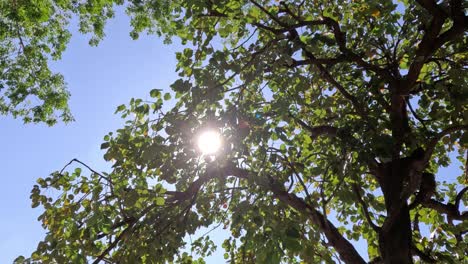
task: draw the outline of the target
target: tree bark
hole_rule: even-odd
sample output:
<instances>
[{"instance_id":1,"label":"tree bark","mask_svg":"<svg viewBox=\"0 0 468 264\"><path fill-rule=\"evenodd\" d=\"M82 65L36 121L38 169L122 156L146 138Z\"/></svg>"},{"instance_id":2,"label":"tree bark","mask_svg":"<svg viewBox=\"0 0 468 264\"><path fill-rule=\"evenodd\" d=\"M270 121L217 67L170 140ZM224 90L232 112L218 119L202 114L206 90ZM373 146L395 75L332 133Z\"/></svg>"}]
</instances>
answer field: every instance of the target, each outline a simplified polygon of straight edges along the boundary
<instances>
[{"instance_id":1,"label":"tree bark","mask_svg":"<svg viewBox=\"0 0 468 264\"><path fill-rule=\"evenodd\" d=\"M379 235L379 245L384 264L402 264L413 263L412 259L411 250L411 234L412 236L411 223L409 213L409 209L407 205L404 205L400 210L399 216L386 230L382 230Z\"/></svg>"},{"instance_id":2,"label":"tree bark","mask_svg":"<svg viewBox=\"0 0 468 264\"><path fill-rule=\"evenodd\" d=\"M405 197L400 196L403 194L404 180L410 177L411 168L406 159L399 159L386 165L382 175L381 184L384 196L387 213L387 217L379 234L379 246L382 259L385 264L404 264L413 263L411 251L412 235L411 222L408 205Z\"/></svg>"}]
</instances>

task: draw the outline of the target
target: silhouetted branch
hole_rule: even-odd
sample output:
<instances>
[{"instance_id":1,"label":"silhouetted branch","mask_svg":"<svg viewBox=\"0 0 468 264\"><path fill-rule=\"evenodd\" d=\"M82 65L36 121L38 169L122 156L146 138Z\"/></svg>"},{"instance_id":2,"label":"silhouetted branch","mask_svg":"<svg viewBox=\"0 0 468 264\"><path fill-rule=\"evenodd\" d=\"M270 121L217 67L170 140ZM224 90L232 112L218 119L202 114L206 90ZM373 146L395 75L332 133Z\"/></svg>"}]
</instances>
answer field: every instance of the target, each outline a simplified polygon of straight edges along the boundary
<instances>
[{"instance_id":1,"label":"silhouetted branch","mask_svg":"<svg viewBox=\"0 0 468 264\"><path fill-rule=\"evenodd\" d=\"M365 263L365 262L351 243L344 238L338 230L324 215L300 198L293 194L287 192L281 184L275 181L273 177L269 177L270 181L270 184L266 186L262 186L273 192L274 196L281 201L302 213L309 216L312 222L317 225L327 238L331 246L333 246L343 260L348 263ZM258 180L258 177L252 177L252 175L258 176L254 173L251 174L248 170L238 168L233 164L220 168L216 168L213 166L208 166L207 171L196 180L183 192L174 192L173 198L167 198L173 201L177 201L190 199L201 187L205 183L216 178L225 178L231 176L237 177L243 179L248 179L253 181Z\"/></svg>"},{"instance_id":2,"label":"silhouetted branch","mask_svg":"<svg viewBox=\"0 0 468 264\"><path fill-rule=\"evenodd\" d=\"M69 162L60 170L59 174L62 174L64 170L74 162L78 163L82 165L88 169L88 170L97 175L101 178L105 180L109 183L111 183L110 179L102 174L96 171L89 166L85 163L75 158Z\"/></svg>"},{"instance_id":3,"label":"silhouetted branch","mask_svg":"<svg viewBox=\"0 0 468 264\"><path fill-rule=\"evenodd\" d=\"M378 233L378 231L379 233L381 228L375 224L374 223L371 218L369 213L368 208L366 204L362 198L359 188L356 184L352 184L353 190L356 195L361 206L367 221L373 230Z\"/></svg>"},{"instance_id":4,"label":"silhouetted branch","mask_svg":"<svg viewBox=\"0 0 468 264\"><path fill-rule=\"evenodd\" d=\"M455 206L458 210L459 208L459 207L461 200L462 199L464 194L468 191L468 187L466 187L462 189L457 195L455 199Z\"/></svg>"},{"instance_id":5,"label":"silhouetted branch","mask_svg":"<svg viewBox=\"0 0 468 264\"><path fill-rule=\"evenodd\" d=\"M411 250L413 254L413 255L417 255L421 260L427 263L436 263L436 260L429 255L424 252L420 250L413 244L411 246Z\"/></svg>"},{"instance_id":6,"label":"silhouetted branch","mask_svg":"<svg viewBox=\"0 0 468 264\"><path fill-rule=\"evenodd\" d=\"M466 212L460 212L458 208L455 207L455 205L450 203L446 204L442 203L433 199L432 199L425 201L421 204L425 207L433 209L442 214L446 214L449 220L458 220L463 221L468 220L468 213Z\"/></svg>"},{"instance_id":7,"label":"silhouetted branch","mask_svg":"<svg viewBox=\"0 0 468 264\"><path fill-rule=\"evenodd\" d=\"M427 163L430 159L434 150L435 147L440 140L445 136L451 133L461 130L468 130L468 125L457 125L455 126L449 127L443 130L430 140L427 146L424 157L424 163Z\"/></svg>"}]
</instances>

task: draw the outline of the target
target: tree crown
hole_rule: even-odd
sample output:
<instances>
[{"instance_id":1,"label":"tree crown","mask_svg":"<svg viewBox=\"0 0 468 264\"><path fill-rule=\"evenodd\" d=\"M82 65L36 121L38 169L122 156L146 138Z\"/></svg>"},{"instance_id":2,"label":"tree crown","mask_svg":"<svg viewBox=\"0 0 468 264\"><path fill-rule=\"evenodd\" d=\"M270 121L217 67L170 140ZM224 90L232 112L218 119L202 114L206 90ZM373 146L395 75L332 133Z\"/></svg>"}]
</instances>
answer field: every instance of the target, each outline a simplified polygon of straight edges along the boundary
<instances>
[{"instance_id":1,"label":"tree crown","mask_svg":"<svg viewBox=\"0 0 468 264\"><path fill-rule=\"evenodd\" d=\"M87 172L62 170L38 181L32 192L33 207L42 205L45 210L40 219L49 232L30 258L43 262L85 261L91 257L94 261L158 263L167 261L203 263L180 250L186 243L185 237L200 228L220 223L231 232L232 237L224 242L225 257L233 263L300 263L331 262L339 258L348 263L364 263L364 258L358 254L350 240L366 239L369 259L387 261L393 244L386 234L401 229L407 253L427 261L464 260L466 215L458 210L466 188L459 192L468 176L462 174L454 181L445 181L438 176L436 194L423 188L439 167L450 165L452 152L465 163L467 119L466 40L467 19L462 2L457 0L440 3L428 0L395 2L391 1L128 1L126 11L132 18L132 38L145 31L165 36L167 41L176 36L188 47L177 53L179 78L173 84L171 94L152 89L150 102L132 98L129 104L119 106L116 112L127 120L124 127L104 137L105 159L112 162L112 171L105 173L96 172L82 163ZM83 26L83 30L93 30L98 38L102 36L103 14L111 16L114 1L99 1L71 6L58 7L80 12L80 18L94 28ZM195 135L207 128L216 128L223 136L223 149L212 159L204 159L196 147ZM215 246L208 236L201 236L188 246L202 258L212 252ZM418 229L420 224L429 228L435 235L428 237ZM171 110L163 108L164 103L174 97L176 104ZM51 187L59 193L51 197L43 191Z\"/></svg>"}]
</instances>

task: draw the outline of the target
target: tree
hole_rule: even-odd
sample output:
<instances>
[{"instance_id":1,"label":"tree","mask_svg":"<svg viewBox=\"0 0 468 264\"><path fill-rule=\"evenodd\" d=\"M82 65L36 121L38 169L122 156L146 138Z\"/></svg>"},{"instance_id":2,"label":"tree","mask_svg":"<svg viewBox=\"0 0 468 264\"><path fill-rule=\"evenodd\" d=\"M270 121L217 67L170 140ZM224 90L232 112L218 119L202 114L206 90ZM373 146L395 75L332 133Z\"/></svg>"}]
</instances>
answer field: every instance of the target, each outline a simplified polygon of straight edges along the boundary
<instances>
[{"instance_id":1,"label":"tree","mask_svg":"<svg viewBox=\"0 0 468 264\"><path fill-rule=\"evenodd\" d=\"M44 122L50 126L60 120L66 122L73 121L68 105L69 94L63 76L52 71L49 66L50 60L59 60L71 36L68 27L72 15L79 15L79 30L84 33L94 33L89 43L95 46L104 35L103 30L106 19L113 16L112 2L102 1L102 3L72 1L68 0L54 1L13 0L0 2L0 114L6 115L11 114L14 118L21 117L25 123L34 122Z\"/></svg>"},{"instance_id":2,"label":"tree","mask_svg":"<svg viewBox=\"0 0 468 264\"><path fill-rule=\"evenodd\" d=\"M207 235L190 242L189 247L200 259L184 252L185 238L201 227L220 224L232 234L223 244L226 259L232 263L311 263L341 261L348 263L365 263L365 257L360 255L351 240L367 241L368 258L374 263L450 262L455 263L466 261L468 213L459 210L466 201L468 113L466 3L457 0L445 1L420 0L397 3L390 1L208 1L130 1L125 5L134 25L133 38L145 31L162 35L169 41L176 36L188 47L177 54L179 78L171 87L173 92L164 94L158 90L151 90L152 102L133 98L128 106L121 105L116 110L127 120L124 127L104 137L105 159L112 162L112 171L99 173L78 160L71 160L82 166L69 172L64 168L39 181L32 191L33 208L42 205L44 210L39 219L49 232L29 259L45 263L85 262L132 263L204 263L202 259L216 247ZM208 128L219 131L223 138L223 149L213 157L204 156L196 149L196 134ZM447 167L456 158L465 165L464 171L458 176L435 175L441 167ZM175 95L175 106L167 110L162 106ZM16 262L28 261L22 256Z\"/></svg>"}]
</instances>

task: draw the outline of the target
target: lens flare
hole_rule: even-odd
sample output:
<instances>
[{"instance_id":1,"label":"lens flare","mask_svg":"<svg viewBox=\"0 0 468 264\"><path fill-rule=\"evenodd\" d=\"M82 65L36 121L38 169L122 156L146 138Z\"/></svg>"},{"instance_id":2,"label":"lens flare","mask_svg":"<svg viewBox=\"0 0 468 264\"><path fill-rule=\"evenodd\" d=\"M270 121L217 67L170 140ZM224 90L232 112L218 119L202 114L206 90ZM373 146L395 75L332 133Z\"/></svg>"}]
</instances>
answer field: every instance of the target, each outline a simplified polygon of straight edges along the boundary
<instances>
[{"instance_id":1,"label":"lens flare","mask_svg":"<svg viewBox=\"0 0 468 264\"><path fill-rule=\"evenodd\" d=\"M204 131L199 135L198 142L198 147L202 153L202 154L207 155L213 154L217 152L220 148L222 143L221 137L219 133L215 131Z\"/></svg>"}]
</instances>

